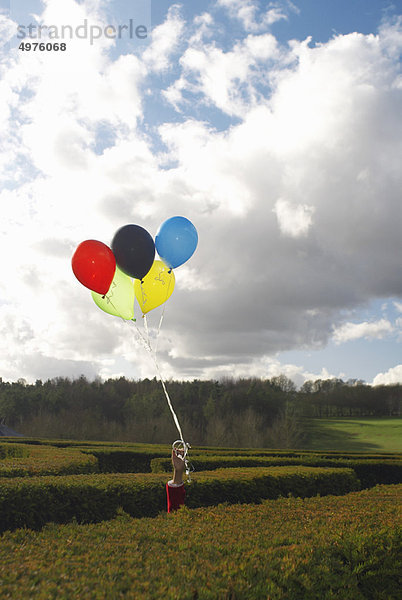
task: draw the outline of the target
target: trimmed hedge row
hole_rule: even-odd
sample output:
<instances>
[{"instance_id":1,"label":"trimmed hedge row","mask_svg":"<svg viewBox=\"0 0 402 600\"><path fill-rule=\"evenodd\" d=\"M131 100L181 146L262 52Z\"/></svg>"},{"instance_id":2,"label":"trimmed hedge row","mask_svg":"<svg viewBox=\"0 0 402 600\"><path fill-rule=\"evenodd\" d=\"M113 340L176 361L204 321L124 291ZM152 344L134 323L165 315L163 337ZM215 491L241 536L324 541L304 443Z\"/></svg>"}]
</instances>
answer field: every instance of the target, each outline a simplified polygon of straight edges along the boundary
<instances>
[{"instance_id":1,"label":"trimmed hedge row","mask_svg":"<svg viewBox=\"0 0 402 600\"><path fill-rule=\"evenodd\" d=\"M142 452L161 450L169 451L172 447L168 444L150 444L144 443L97 441L79 440L53 439L22 437L17 438L13 437L1 437L1 443L25 444L30 445L52 446L60 448L81 447L87 449L92 447L96 449L103 448L127 448Z\"/></svg>"},{"instance_id":2,"label":"trimmed hedge row","mask_svg":"<svg viewBox=\"0 0 402 600\"><path fill-rule=\"evenodd\" d=\"M16 458L29 457L29 450L27 447L15 444L0 444L0 460L12 457Z\"/></svg>"},{"instance_id":3,"label":"trimmed hedge row","mask_svg":"<svg viewBox=\"0 0 402 600\"><path fill-rule=\"evenodd\" d=\"M0 480L0 531L22 527L38 528L51 521L64 523L75 519L81 523L94 522L114 517L120 507L134 517L154 516L166 509L166 476L154 474L92 474L94 475L48 476ZM251 469L225 469L197 474L196 479L186 486L186 503L188 507L194 507L214 505L224 502L233 503L258 502L263 499L291 495L305 497L330 494L344 494L359 488L359 482L351 469L334 469L294 466Z\"/></svg>"},{"instance_id":4,"label":"trimmed hedge row","mask_svg":"<svg viewBox=\"0 0 402 600\"><path fill-rule=\"evenodd\" d=\"M301 457L287 458L276 457L208 456L194 456L191 461L196 471L207 471L222 468L292 465L301 465L319 467L344 468L352 468L355 472L363 487L371 487L377 484L395 484L402 483L402 460L390 460L386 461L365 459L361 460L340 459L336 458L328 459L313 455ZM172 471L171 459L156 458L151 460L151 471L157 473Z\"/></svg>"},{"instance_id":5,"label":"trimmed hedge row","mask_svg":"<svg viewBox=\"0 0 402 600\"><path fill-rule=\"evenodd\" d=\"M98 462L95 456L84 454L76 449L62 449L46 446L26 446L22 445L16 448L18 452L13 456L0 461L0 477L6 477L11 478L44 475L61 475L98 472Z\"/></svg>"},{"instance_id":6,"label":"trimmed hedge row","mask_svg":"<svg viewBox=\"0 0 402 600\"><path fill-rule=\"evenodd\" d=\"M402 463L400 455L391 455L385 459L377 456L374 460L371 455L363 456L344 455L331 457L328 453L323 454L257 451L253 452L249 451L241 452L230 455L219 452L215 454L201 454L200 449L196 448L190 452L190 459L197 471L219 468L266 466L293 465L297 464L311 466L331 466L357 468L358 478L362 477L365 485L370 486L379 483L402 483ZM82 452L94 455L98 459L99 471L106 473L153 473L168 472L172 470L171 460L169 456L172 448L165 446L147 447L109 448L81 448ZM362 468L358 467L362 462Z\"/></svg>"},{"instance_id":7,"label":"trimmed hedge row","mask_svg":"<svg viewBox=\"0 0 402 600\"><path fill-rule=\"evenodd\" d=\"M287 466L289 467L243 468L221 469L211 472L199 473L188 488L186 503L189 508L214 505L224 502L233 503L246 503L257 502L263 499L273 499L283 496L309 497L314 495L343 494L360 489L360 483L351 469L334 469L299 466Z\"/></svg>"},{"instance_id":8,"label":"trimmed hedge row","mask_svg":"<svg viewBox=\"0 0 402 600\"><path fill-rule=\"evenodd\" d=\"M193 600L197 598L204 600L228 599L257 600L264 598L274 600L399 600L401 587L400 572L402 541L399 514L402 486L379 486L368 491L353 493L339 497L330 496L306 499L284 498L255 505L220 506L189 511L185 509L170 515L161 515L155 519L132 519L124 514L112 521L82 526L75 523L66 525L49 525L39 532L24 529L3 533L0 546L0 576L3 598L107 600L122 598L129 600L168 599Z\"/></svg>"},{"instance_id":9,"label":"trimmed hedge row","mask_svg":"<svg viewBox=\"0 0 402 600\"><path fill-rule=\"evenodd\" d=\"M216 455L212 456L204 455L191 456L190 461L194 467L195 471L208 471L220 468L251 467L276 466L283 466L299 464L306 464L307 459L296 457L293 458L289 457L267 456L268 457L254 456L228 455L226 456ZM151 460L151 471L155 473L169 472L172 471L172 463L171 459L165 457L163 458L155 458Z\"/></svg>"},{"instance_id":10,"label":"trimmed hedge row","mask_svg":"<svg viewBox=\"0 0 402 600\"><path fill-rule=\"evenodd\" d=\"M142 449L102 448L97 449L91 448L80 448L83 453L97 457L99 471L105 473L149 473L151 470L151 461L156 458L166 457L172 450L167 448L159 450L157 446L155 450Z\"/></svg>"},{"instance_id":11,"label":"trimmed hedge row","mask_svg":"<svg viewBox=\"0 0 402 600\"><path fill-rule=\"evenodd\" d=\"M51 440L25 439L26 443L1 443L0 448L0 460L5 456L28 459L0 463L0 476L20 476L40 474L68 474L88 472L127 473L170 472L172 467L169 456L171 449L168 445L123 444L98 442L82 442ZM289 451L255 450L232 450L232 454L222 449L194 448L189 456L197 471L217 468L242 466L246 467L278 465L296 465L342 467L353 468L365 488L380 483L389 484L402 482L402 468L401 455L390 454L381 456L373 454L362 455L354 453L321 453Z\"/></svg>"},{"instance_id":12,"label":"trimmed hedge row","mask_svg":"<svg viewBox=\"0 0 402 600\"><path fill-rule=\"evenodd\" d=\"M236 449L220 448L194 447L191 452L195 455L216 456L227 456L268 457L299 457L318 456L330 459L336 458L349 459L396 459L401 458L401 453L395 452L384 452L370 453L335 451L322 451L303 449L284 450L272 449L260 449L234 448Z\"/></svg>"},{"instance_id":13,"label":"trimmed hedge row","mask_svg":"<svg viewBox=\"0 0 402 600\"><path fill-rule=\"evenodd\" d=\"M402 460L397 460L384 462L379 460L371 460L361 460L357 461L353 460L325 461L326 465L332 467L336 467L335 461L341 468L352 468L361 484L362 488L367 488L372 487L378 484L397 484L402 483ZM324 467L324 461L315 461L315 464L321 463Z\"/></svg>"},{"instance_id":14,"label":"trimmed hedge row","mask_svg":"<svg viewBox=\"0 0 402 600\"><path fill-rule=\"evenodd\" d=\"M165 458L168 462L171 449L170 445L137 444L122 442L91 442L67 440L48 440L32 438L2 438L2 446L13 445L16 449L19 445L23 445L27 448L34 446L49 447L77 450L95 456L98 460L100 472L152 472L151 461L157 458ZM338 459L359 461L364 460L378 460L385 462L396 460L401 460L401 454L381 453L382 454L367 453L321 452L302 450L238 449L207 447L194 447L191 451L190 455L193 462L199 461L205 458L217 460L213 457L221 457L233 461L234 457L251 459L264 458L269 461L277 457L278 462L269 462L265 464L312 464L310 459L319 460L333 460Z\"/></svg>"},{"instance_id":15,"label":"trimmed hedge row","mask_svg":"<svg viewBox=\"0 0 402 600\"><path fill-rule=\"evenodd\" d=\"M1 438L1 443L11 443L20 444L37 445L61 447L90 446L121 446L128 445L132 446L134 444L122 442L117 442L95 441L54 439L25 437L7 437L5 436Z\"/></svg>"},{"instance_id":16,"label":"trimmed hedge row","mask_svg":"<svg viewBox=\"0 0 402 600\"><path fill-rule=\"evenodd\" d=\"M342 466L354 468L357 462L370 461L377 459L381 465L401 459L401 455L392 454L386 457L375 455L361 455L329 453L324 454L292 451L239 450L230 454L225 450L212 449L206 454L204 448L196 447L190 451L190 459L197 471L219 468L243 466L248 467L258 466L293 465L297 464L311 466ZM139 445L122 448L99 447L99 448L82 447L81 451L94 455L98 459L99 471L107 473L131 473L168 472L172 470L170 455L171 450L170 446ZM385 467L384 471L375 468L373 463L368 469L362 468L359 472L368 486L378 483L397 483L402 482L401 468ZM341 465L340 460L354 460L354 465L347 463Z\"/></svg>"}]
</instances>

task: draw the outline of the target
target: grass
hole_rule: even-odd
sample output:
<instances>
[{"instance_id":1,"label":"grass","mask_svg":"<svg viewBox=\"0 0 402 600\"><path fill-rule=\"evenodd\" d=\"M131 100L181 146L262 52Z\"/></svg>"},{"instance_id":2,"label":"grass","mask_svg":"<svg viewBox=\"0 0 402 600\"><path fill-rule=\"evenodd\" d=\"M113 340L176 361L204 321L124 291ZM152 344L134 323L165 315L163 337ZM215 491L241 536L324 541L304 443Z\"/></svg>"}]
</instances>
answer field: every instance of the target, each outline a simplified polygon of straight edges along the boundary
<instances>
[{"instance_id":1,"label":"grass","mask_svg":"<svg viewBox=\"0 0 402 600\"><path fill-rule=\"evenodd\" d=\"M366 452L402 452L402 418L352 418L308 419L304 420L307 436L305 447L312 450L321 451L332 450Z\"/></svg>"}]
</instances>

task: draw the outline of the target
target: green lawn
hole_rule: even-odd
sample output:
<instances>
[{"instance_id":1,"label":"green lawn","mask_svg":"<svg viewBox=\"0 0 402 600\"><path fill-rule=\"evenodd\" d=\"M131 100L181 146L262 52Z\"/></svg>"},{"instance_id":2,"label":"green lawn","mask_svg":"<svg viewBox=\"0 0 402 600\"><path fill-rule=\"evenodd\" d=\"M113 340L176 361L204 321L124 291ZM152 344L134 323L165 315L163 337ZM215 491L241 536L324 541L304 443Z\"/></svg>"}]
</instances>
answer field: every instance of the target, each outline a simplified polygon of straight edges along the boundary
<instances>
[{"instance_id":1,"label":"green lawn","mask_svg":"<svg viewBox=\"0 0 402 600\"><path fill-rule=\"evenodd\" d=\"M307 435L305 447L314 450L323 451L330 450L367 452L385 452L402 451L402 418L342 418L320 419L306 419L305 424Z\"/></svg>"}]
</instances>

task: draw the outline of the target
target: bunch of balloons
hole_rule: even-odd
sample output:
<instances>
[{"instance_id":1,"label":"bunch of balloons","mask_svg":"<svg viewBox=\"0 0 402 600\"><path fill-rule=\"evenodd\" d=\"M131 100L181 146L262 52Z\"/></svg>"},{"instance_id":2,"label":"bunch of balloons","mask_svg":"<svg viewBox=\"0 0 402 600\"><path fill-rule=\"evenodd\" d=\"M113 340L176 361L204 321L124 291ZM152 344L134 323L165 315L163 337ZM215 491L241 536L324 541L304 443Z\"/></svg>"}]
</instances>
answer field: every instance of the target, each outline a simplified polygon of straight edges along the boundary
<instances>
[{"instance_id":1,"label":"bunch of balloons","mask_svg":"<svg viewBox=\"0 0 402 600\"><path fill-rule=\"evenodd\" d=\"M183 264L193 255L198 243L198 234L193 224L186 217L174 216L165 221L159 228L154 241L151 235L142 226L131 224L121 227L115 234L110 247L98 240L86 240L79 244L72 257L72 269L77 279L86 287L90 289L95 302L104 312L129 320L134 318L134 301L136 297L143 314L166 302L173 292L175 284L173 269ZM155 259L155 252L157 252L161 260Z\"/></svg>"}]
</instances>

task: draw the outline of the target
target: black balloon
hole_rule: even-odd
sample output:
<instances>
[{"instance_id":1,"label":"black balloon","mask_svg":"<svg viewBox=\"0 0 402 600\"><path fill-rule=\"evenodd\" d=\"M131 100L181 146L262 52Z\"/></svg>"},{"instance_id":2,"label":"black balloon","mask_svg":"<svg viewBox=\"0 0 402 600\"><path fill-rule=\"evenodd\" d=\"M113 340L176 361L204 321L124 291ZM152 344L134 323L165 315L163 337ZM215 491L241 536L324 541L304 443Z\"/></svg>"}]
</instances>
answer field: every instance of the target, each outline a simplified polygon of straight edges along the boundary
<instances>
[{"instance_id":1,"label":"black balloon","mask_svg":"<svg viewBox=\"0 0 402 600\"><path fill-rule=\"evenodd\" d=\"M113 252L118 266L125 274L141 280L149 271L154 261L155 253L155 245L152 237L143 227L133 224L122 226L115 234L111 246Z\"/></svg>"}]
</instances>

